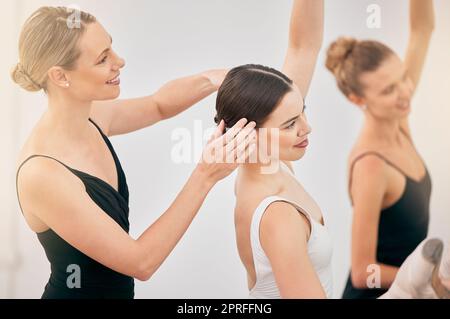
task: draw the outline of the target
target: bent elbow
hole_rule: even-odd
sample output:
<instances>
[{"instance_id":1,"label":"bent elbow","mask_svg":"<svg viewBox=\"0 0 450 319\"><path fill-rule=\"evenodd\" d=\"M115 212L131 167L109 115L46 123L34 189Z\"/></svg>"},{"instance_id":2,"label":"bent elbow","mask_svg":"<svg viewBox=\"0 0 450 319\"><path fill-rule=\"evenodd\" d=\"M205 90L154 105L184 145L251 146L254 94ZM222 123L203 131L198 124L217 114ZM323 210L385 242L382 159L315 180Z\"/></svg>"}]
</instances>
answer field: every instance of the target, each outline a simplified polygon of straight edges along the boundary
<instances>
[{"instance_id":1,"label":"bent elbow","mask_svg":"<svg viewBox=\"0 0 450 319\"><path fill-rule=\"evenodd\" d=\"M136 270L133 275L133 277L143 282L147 281L151 278L154 273L154 272L150 267L146 267L144 264L140 265L139 266Z\"/></svg>"},{"instance_id":2,"label":"bent elbow","mask_svg":"<svg viewBox=\"0 0 450 319\"><path fill-rule=\"evenodd\" d=\"M431 38L435 29L435 25L434 24L430 24L428 25L424 28L423 33L424 33L429 37Z\"/></svg>"},{"instance_id":3,"label":"bent elbow","mask_svg":"<svg viewBox=\"0 0 450 319\"><path fill-rule=\"evenodd\" d=\"M148 281L151 277L151 274L147 273L141 273L134 276L134 278L140 280L138 281L144 282Z\"/></svg>"},{"instance_id":4,"label":"bent elbow","mask_svg":"<svg viewBox=\"0 0 450 319\"><path fill-rule=\"evenodd\" d=\"M144 282L149 280L157 270L161 264L158 258L155 258L155 254L150 255L144 251L149 249L142 249L137 242L136 250L134 254L132 265L132 270L131 275L132 277Z\"/></svg>"},{"instance_id":5,"label":"bent elbow","mask_svg":"<svg viewBox=\"0 0 450 319\"><path fill-rule=\"evenodd\" d=\"M364 276L357 275L353 275L353 273L351 277L352 286L357 289L365 289L367 288L366 279Z\"/></svg>"},{"instance_id":6,"label":"bent elbow","mask_svg":"<svg viewBox=\"0 0 450 319\"><path fill-rule=\"evenodd\" d=\"M367 274L364 269L360 269L357 268L353 269L352 268L351 277L352 286L357 289L366 289L368 288L367 281Z\"/></svg>"},{"instance_id":7,"label":"bent elbow","mask_svg":"<svg viewBox=\"0 0 450 319\"><path fill-rule=\"evenodd\" d=\"M424 37L428 38L431 37L435 29L435 24L432 22L429 23L425 25L421 25L420 27L416 27L411 29L412 34L422 38Z\"/></svg>"},{"instance_id":8,"label":"bent elbow","mask_svg":"<svg viewBox=\"0 0 450 319\"><path fill-rule=\"evenodd\" d=\"M142 256L141 254L137 254L135 259L133 263L133 270L131 274L131 276L140 281L144 282L149 280L152 276L156 270L157 268L154 267L153 262L148 256Z\"/></svg>"}]
</instances>

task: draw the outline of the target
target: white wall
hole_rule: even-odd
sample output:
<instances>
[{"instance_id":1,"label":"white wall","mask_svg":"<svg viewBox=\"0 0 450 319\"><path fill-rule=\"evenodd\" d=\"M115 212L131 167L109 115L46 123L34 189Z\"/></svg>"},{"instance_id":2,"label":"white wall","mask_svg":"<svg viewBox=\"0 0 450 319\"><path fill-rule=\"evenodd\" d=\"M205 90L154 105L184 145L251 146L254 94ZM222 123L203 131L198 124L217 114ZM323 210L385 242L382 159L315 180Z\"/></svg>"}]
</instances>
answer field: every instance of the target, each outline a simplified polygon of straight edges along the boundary
<instances>
[{"instance_id":1,"label":"white wall","mask_svg":"<svg viewBox=\"0 0 450 319\"><path fill-rule=\"evenodd\" d=\"M113 37L115 50L127 60L127 66L122 73L122 98L149 94L169 79L217 67L229 67L252 62L280 68L285 51L291 1L231 0L152 1L134 0L128 4L123 1L83 1L76 2L81 8L96 15ZM348 103L337 90L332 77L324 68L324 52L322 52L308 99L308 114L313 130L310 148L306 157L294 165L300 180L322 207L334 241L333 269L335 281L335 297L339 297L348 273L351 213L346 188L346 157L356 136L362 119L357 109ZM146 283L136 282L136 298L238 298L247 296L245 273L236 251L233 223L233 176L219 184L213 189L191 227L158 272ZM182 126L193 130L195 120L203 120L203 128L213 125L215 94L174 119L133 134L112 139L127 175L130 191L131 233L135 238L168 207L194 168L194 163L177 165L171 162L171 131ZM417 146L425 160L433 178L432 216L430 235L448 236L450 221L450 201L447 191L450 186L450 175L447 170L450 154L449 129L445 126L450 118L449 99L450 44L448 40L450 29L450 3L445 0L436 0L437 26L420 87L414 101L412 119L413 132ZM324 51L331 41L341 35L381 39L401 53L405 50L407 38L407 1L328 0L326 4L326 26ZM14 277L0 267L0 279L14 278L14 291L8 288L0 297L36 298L40 296L49 274L49 265L35 235L27 228L16 206L15 216L18 227L15 239L3 242L2 254L13 256L15 244L23 260ZM14 88L17 99L5 97L7 112L18 112L18 118L10 117L9 129L18 128L17 133L10 135L2 148L9 162L45 108L45 99L42 94L29 94ZM18 27L39 5L70 5L73 1L11 0L9 10L18 12L18 22L9 22L8 47L16 47ZM382 11L382 29L366 28L366 7L372 3L380 4ZM9 210L8 202L15 201L11 165L6 170L7 182L1 188L7 190L7 200L2 202L2 212ZM17 61L10 53L1 63L2 94L7 82L4 70ZM2 15L9 15L8 10L2 10Z\"/></svg>"},{"instance_id":2,"label":"white wall","mask_svg":"<svg viewBox=\"0 0 450 319\"><path fill-rule=\"evenodd\" d=\"M14 292L13 282L14 276L13 270L17 267L18 260L17 249L17 242L15 231L17 230L18 220L16 217L16 202L14 198L15 190L11 185L14 185L14 160L13 156L18 146L17 138L18 126L16 125L18 112L17 111L17 90L13 90L13 85L5 75L9 72L10 65L2 62L14 60L17 55L12 46L4 46L0 52L0 73L2 76L0 78L0 105L2 105L2 114L0 117L0 144L2 152L0 159L0 201L1 204L0 213L1 222L0 228L0 296L10 297ZM10 14L0 19L0 33L2 42L13 43L17 37L15 31L17 23L17 10L13 0L2 3L2 10Z\"/></svg>"}]
</instances>

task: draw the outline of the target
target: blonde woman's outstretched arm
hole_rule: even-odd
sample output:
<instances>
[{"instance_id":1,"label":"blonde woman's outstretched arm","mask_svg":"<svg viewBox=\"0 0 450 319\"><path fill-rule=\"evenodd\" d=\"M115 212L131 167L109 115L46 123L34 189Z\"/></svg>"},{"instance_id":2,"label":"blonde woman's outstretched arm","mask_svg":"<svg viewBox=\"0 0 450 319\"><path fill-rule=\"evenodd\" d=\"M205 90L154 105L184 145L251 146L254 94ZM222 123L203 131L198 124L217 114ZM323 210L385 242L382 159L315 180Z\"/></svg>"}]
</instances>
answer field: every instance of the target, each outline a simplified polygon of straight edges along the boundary
<instances>
[{"instance_id":1,"label":"blonde woman's outstretched arm","mask_svg":"<svg viewBox=\"0 0 450 319\"><path fill-rule=\"evenodd\" d=\"M225 69L217 69L215 70L210 70L197 74L179 78L169 81L154 93L148 96L141 97L130 99L102 101L97 101L93 102L91 113L91 117L99 124L106 135L111 136L125 134L145 128L155 124L162 120L168 119L177 115L213 93L218 89L228 71Z\"/></svg>"}]
</instances>

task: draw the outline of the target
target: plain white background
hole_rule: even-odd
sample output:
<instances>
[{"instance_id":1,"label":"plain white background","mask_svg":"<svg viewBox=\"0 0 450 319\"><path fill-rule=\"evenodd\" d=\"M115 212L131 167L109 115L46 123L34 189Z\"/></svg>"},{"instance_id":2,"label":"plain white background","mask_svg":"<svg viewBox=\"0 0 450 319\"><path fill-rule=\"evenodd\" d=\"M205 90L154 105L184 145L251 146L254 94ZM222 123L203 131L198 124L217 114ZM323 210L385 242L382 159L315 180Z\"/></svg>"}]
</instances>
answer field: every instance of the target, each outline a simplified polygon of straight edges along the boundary
<instances>
[{"instance_id":1,"label":"plain white background","mask_svg":"<svg viewBox=\"0 0 450 319\"><path fill-rule=\"evenodd\" d=\"M17 61L17 41L21 26L27 17L41 5L77 5L95 15L114 38L113 48L128 62L122 73L122 98L149 95L168 80L212 68L223 67L229 68L246 63L258 63L281 68L286 47L291 1L227 0L105 1L54 1L2 0L1 27L2 44L1 60L1 162L0 297L7 298L39 298L50 273L49 264L35 234L29 230L20 214L15 195L14 182L14 162L19 149L46 106L44 94L30 94L13 85L7 73ZM307 100L309 121L313 129L310 147L304 159L293 164L299 179L321 206L333 240L334 297L340 297L349 270L351 210L346 189L346 163L347 155L362 123L360 112L344 99L324 65L325 51L329 44L340 35L379 39L392 46L402 57L406 48L408 31L408 1L327 0L326 5L326 19L324 45ZM235 244L233 217L233 174L212 190L189 230L156 274L147 282L136 281L136 298L246 298L247 292L245 271L240 262ZM176 164L171 160L172 132L179 127L194 131L194 121L200 121L205 129L213 125L215 94L177 117L141 131L112 139L127 176L130 193L131 235L136 238L169 207L196 164ZM433 180L430 235L448 238L450 222L448 190L450 186L448 167L450 156L449 128L450 68L450 3L445 0L435 0L437 25L420 86L414 99L411 120L415 142L431 173ZM374 3L381 7L381 29L371 29L366 26L367 7Z\"/></svg>"}]
</instances>

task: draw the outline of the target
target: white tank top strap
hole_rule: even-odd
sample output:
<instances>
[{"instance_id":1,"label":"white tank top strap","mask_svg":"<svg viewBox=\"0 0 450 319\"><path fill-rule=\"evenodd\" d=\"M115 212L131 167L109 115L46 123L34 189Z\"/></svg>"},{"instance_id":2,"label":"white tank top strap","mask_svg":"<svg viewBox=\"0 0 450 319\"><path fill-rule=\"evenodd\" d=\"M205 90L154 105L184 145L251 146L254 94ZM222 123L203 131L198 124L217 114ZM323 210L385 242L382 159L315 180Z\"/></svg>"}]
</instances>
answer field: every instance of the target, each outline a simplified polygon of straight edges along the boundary
<instances>
[{"instance_id":1,"label":"white tank top strap","mask_svg":"<svg viewBox=\"0 0 450 319\"><path fill-rule=\"evenodd\" d=\"M271 196L266 198L259 204L254 213L252 219L250 234L251 234L251 241L253 248L253 250L258 249L259 251L263 251L259 236L260 230L260 225L262 217L264 213L270 204L277 201L281 201L289 203L295 207L299 213L303 214L307 218L311 226L311 230L310 239L313 235L314 225L314 221L311 217L308 212L307 212L296 203L292 201L282 197L278 196Z\"/></svg>"}]
</instances>

